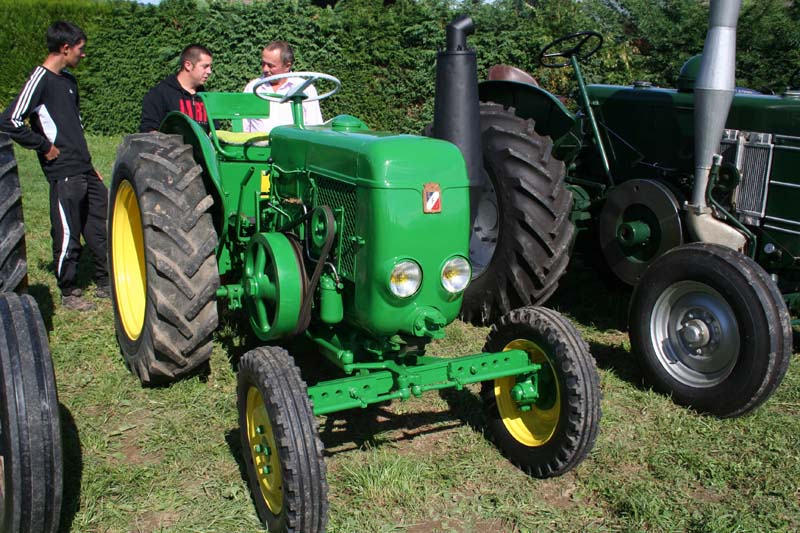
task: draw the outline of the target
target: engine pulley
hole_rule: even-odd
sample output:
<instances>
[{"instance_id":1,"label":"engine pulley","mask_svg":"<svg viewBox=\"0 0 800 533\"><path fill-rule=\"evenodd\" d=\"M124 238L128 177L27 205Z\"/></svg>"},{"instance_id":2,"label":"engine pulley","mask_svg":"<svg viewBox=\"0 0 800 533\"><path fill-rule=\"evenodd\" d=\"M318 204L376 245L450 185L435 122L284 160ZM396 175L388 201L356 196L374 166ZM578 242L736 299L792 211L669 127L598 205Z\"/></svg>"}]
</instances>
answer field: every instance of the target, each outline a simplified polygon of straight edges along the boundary
<instances>
[{"instance_id":1,"label":"engine pulley","mask_svg":"<svg viewBox=\"0 0 800 533\"><path fill-rule=\"evenodd\" d=\"M609 267L618 278L629 285L636 285L643 272L652 261L670 249L683 244L683 233L679 201L671 189L664 183L654 180L637 179L625 182L614 188L609 195L599 217L599 235L602 253Z\"/></svg>"}]
</instances>

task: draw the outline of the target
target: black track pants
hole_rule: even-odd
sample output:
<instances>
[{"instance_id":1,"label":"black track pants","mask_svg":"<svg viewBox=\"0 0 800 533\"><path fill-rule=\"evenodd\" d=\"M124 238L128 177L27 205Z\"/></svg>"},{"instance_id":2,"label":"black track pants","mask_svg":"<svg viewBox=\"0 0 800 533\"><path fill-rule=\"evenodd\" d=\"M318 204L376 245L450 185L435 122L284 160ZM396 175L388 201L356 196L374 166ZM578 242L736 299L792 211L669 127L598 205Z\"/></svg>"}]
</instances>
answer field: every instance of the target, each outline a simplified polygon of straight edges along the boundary
<instances>
[{"instance_id":1,"label":"black track pants","mask_svg":"<svg viewBox=\"0 0 800 533\"><path fill-rule=\"evenodd\" d=\"M108 285L107 258L107 239L106 226L108 203L108 190L94 173L61 178L50 182L50 214L54 264L59 287L63 293L69 294L76 286L77 268L81 250L81 233L93 256L95 269L94 277L98 286Z\"/></svg>"}]
</instances>

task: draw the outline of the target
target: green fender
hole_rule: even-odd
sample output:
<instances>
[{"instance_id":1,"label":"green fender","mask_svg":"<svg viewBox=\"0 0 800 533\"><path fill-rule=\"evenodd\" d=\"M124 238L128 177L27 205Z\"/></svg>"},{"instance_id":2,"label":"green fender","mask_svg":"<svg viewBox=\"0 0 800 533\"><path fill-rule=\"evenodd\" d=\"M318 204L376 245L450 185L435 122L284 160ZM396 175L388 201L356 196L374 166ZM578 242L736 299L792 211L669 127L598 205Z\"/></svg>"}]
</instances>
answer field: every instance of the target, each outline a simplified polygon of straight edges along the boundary
<instances>
[{"instance_id":1,"label":"green fender","mask_svg":"<svg viewBox=\"0 0 800 533\"><path fill-rule=\"evenodd\" d=\"M576 123L576 116L569 111L557 97L542 89L528 83L500 80L490 80L479 83L479 99L483 102L494 102L507 107L513 107L517 116L526 119L533 119L536 125L535 129L539 134L550 136L553 140L558 139L570 132Z\"/></svg>"},{"instance_id":2,"label":"green fender","mask_svg":"<svg viewBox=\"0 0 800 533\"><path fill-rule=\"evenodd\" d=\"M192 146L194 159L203 169L204 181L207 189L214 198L213 219L219 235L226 235L228 222L222 211L224 193L221 183L216 152L213 147L208 135L198 123L182 113L173 110L166 116L160 127L160 131L167 134L178 134L182 136L186 144Z\"/></svg>"}]
</instances>

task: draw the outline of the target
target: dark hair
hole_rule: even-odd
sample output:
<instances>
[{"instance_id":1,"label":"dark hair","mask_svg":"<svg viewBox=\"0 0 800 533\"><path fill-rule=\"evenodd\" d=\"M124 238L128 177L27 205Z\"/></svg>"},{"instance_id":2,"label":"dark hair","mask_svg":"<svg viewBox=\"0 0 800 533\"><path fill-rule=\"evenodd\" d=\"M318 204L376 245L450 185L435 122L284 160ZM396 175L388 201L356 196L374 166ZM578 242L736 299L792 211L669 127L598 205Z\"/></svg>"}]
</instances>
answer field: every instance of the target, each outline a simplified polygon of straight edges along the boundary
<instances>
[{"instance_id":1,"label":"dark hair","mask_svg":"<svg viewBox=\"0 0 800 533\"><path fill-rule=\"evenodd\" d=\"M294 54L292 46L288 42L284 41L273 41L265 46L264 50L280 50L281 54L281 61L285 64L294 64Z\"/></svg>"},{"instance_id":2,"label":"dark hair","mask_svg":"<svg viewBox=\"0 0 800 533\"><path fill-rule=\"evenodd\" d=\"M184 63L188 61L194 65L199 61L202 55L208 55L209 57L213 57L213 55L209 49L202 45L198 44L190 44L183 49L180 55L180 60L179 71L183 68Z\"/></svg>"},{"instance_id":3,"label":"dark hair","mask_svg":"<svg viewBox=\"0 0 800 533\"><path fill-rule=\"evenodd\" d=\"M49 26L47 30L47 43L48 51L52 53L59 52L64 44L74 46L81 41L87 41L86 35L82 29L76 25L66 21L56 21Z\"/></svg>"}]
</instances>

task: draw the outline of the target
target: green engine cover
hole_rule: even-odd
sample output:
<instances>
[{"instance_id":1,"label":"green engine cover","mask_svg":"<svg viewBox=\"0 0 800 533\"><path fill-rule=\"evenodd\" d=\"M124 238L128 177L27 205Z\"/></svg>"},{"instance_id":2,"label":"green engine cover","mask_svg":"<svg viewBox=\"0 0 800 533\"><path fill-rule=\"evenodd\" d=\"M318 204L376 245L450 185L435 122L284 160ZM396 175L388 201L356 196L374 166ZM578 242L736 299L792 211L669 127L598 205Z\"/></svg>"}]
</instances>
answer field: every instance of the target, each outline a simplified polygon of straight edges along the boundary
<instances>
[{"instance_id":1,"label":"green engine cover","mask_svg":"<svg viewBox=\"0 0 800 533\"><path fill-rule=\"evenodd\" d=\"M440 280L445 262L456 256L468 257L469 219L469 189L464 160L456 146L444 141L423 137L366 131L351 116L328 125L303 129L284 127L274 129L270 136L275 167L284 170L283 177L299 170L313 184L307 189L292 179L275 179L272 186L280 196L313 196L313 206L328 205L337 213L341 243L338 253L341 277L345 280L344 299L344 319L377 336L401 333L420 335L420 324L425 323L436 329L454 320L460 310L461 296L446 292ZM388 286L393 266L404 259L416 262L422 270L422 284L415 294L406 298L395 297Z\"/></svg>"}]
</instances>

